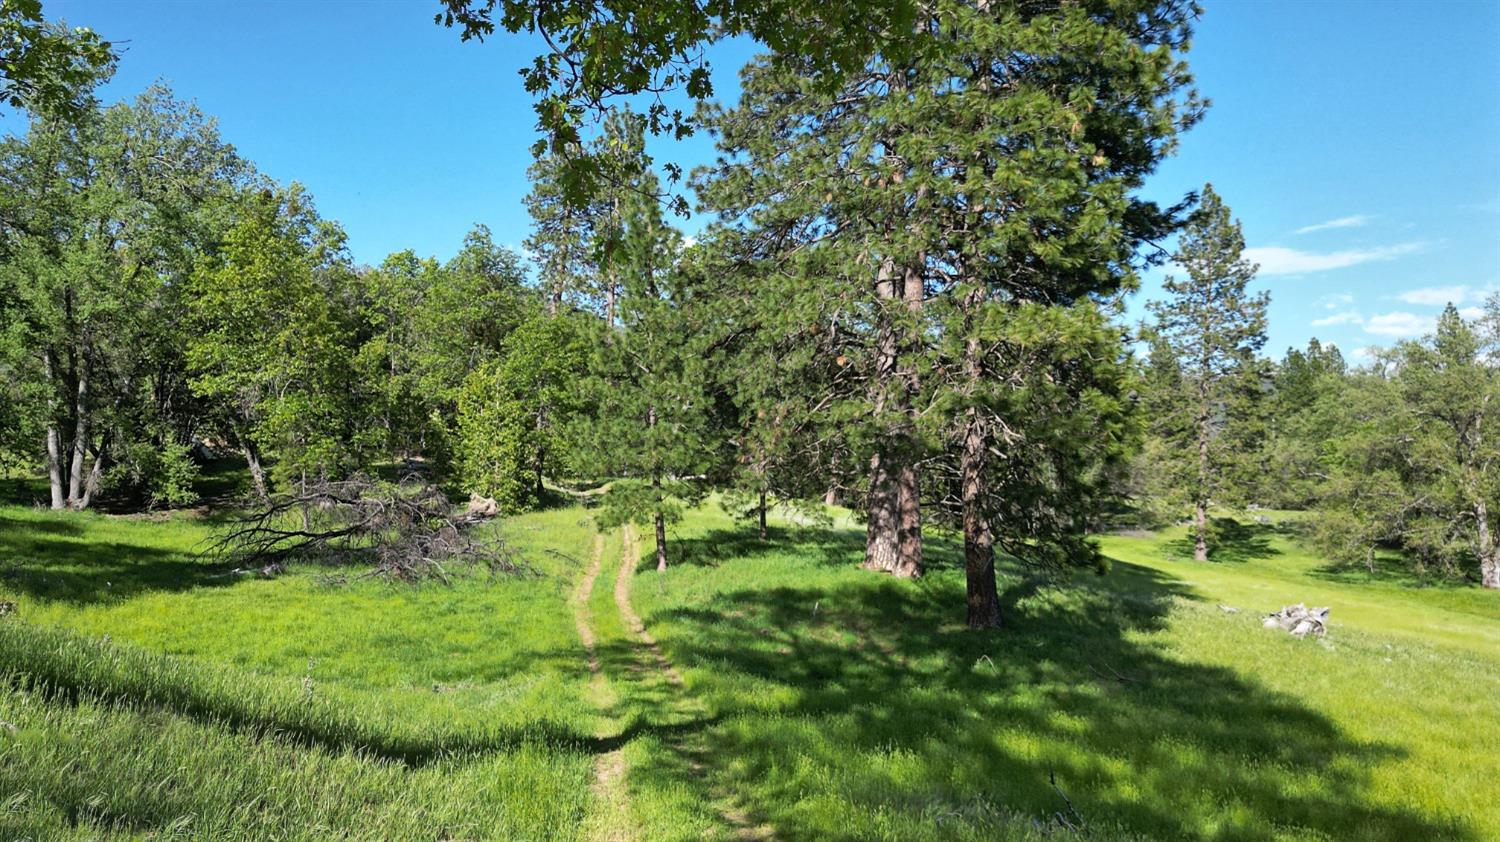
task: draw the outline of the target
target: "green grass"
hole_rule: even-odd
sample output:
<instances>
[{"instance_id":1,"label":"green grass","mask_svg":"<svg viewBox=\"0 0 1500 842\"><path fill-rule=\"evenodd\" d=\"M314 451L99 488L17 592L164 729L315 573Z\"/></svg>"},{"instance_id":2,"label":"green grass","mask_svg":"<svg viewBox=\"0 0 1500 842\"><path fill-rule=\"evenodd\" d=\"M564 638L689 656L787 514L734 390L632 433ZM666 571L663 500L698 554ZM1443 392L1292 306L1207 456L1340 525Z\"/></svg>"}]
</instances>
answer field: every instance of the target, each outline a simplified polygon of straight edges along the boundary
<instances>
[{"instance_id":1,"label":"green grass","mask_svg":"<svg viewBox=\"0 0 1500 842\"><path fill-rule=\"evenodd\" d=\"M714 513L695 516L678 546L690 561L637 588L638 607L709 712L706 741L716 746L715 787L746 793L761 818L792 838L991 839L1027 836L1059 813L1103 838L1326 839L1500 839L1500 813L1492 800L1500 759L1494 712L1500 692L1500 600L1471 590L1420 590L1337 581L1273 529L1250 559L1205 565L1173 559L1178 534L1105 540L1115 568L1107 577L1079 576L1068 588L1043 586L1007 568L1002 582L1008 629L980 636L962 629L962 579L955 546L939 538L930 542L931 575L918 582L895 582L855 569L863 539L858 531L782 533L764 545ZM1295 600L1333 606L1334 633L1326 641L1298 640L1260 628L1260 615Z\"/></svg>"},{"instance_id":2,"label":"green grass","mask_svg":"<svg viewBox=\"0 0 1500 842\"><path fill-rule=\"evenodd\" d=\"M588 677L563 599L593 536L572 510L516 519L505 532L547 576L493 581L474 575L451 588L398 586L370 580L334 587L309 570L274 580L227 578L190 555L209 529L192 519L146 520L5 510L0 521L0 586L19 603L17 615L0 623L0 670L10 675L0 700L0 755L0 838L156 834L211 838L574 838L588 804L592 714L581 690Z\"/></svg>"},{"instance_id":3,"label":"green grass","mask_svg":"<svg viewBox=\"0 0 1500 842\"><path fill-rule=\"evenodd\" d=\"M690 514L673 539L674 567L659 576L641 559L633 603L686 684L674 687L623 623L612 597L622 549L618 532L605 537L600 576L584 606L605 678L591 681L570 603L594 538L581 508L555 510L509 520L504 531L544 576L415 588L368 580L333 585L315 568L271 580L234 577L194 556L213 523L188 516L133 518L0 507L0 596L20 603L0 629L0 838L733 839L738 828L771 829L782 839L1244 839L1500 839L1494 788L1500 769L1494 710L1500 695L1500 602L1493 593L1332 568L1300 547L1289 524L1234 529L1218 562L1192 563L1180 531L1104 538L1113 571L1054 584L1004 569L1005 632L976 634L962 628L962 576L952 540L931 534L928 577L905 583L857 569L863 530L778 527L766 543L710 507ZM1259 615L1296 601L1333 607L1331 636L1301 641L1261 628ZM589 786L597 758L618 750L625 760L624 801L605 803Z\"/></svg>"}]
</instances>

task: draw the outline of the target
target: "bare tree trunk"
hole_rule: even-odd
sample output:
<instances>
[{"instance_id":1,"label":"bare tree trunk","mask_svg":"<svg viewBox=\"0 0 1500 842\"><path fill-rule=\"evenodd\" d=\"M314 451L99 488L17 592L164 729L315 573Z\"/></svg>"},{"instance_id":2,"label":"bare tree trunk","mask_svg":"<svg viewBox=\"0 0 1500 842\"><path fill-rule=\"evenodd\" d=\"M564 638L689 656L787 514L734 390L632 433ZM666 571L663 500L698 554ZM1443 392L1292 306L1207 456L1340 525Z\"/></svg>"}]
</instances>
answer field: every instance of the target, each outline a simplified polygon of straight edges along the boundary
<instances>
[{"instance_id":1,"label":"bare tree trunk","mask_svg":"<svg viewBox=\"0 0 1500 842\"><path fill-rule=\"evenodd\" d=\"M617 288L612 275L606 282L606 304L605 309L606 323L611 329L615 327L617 302Z\"/></svg>"},{"instance_id":2,"label":"bare tree trunk","mask_svg":"<svg viewBox=\"0 0 1500 842\"><path fill-rule=\"evenodd\" d=\"M763 541L767 538L767 495L766 491L763 487L759 490L758 509L758 517L759 539Z\"/></svg>"},{"instance_id":3,"label":"bare tree trunk","mask_svg":"<svg viewBox=\"0 0 1500 842\"><path fill-rule=\"evenodd\" d=\"M107 432L103 438L99 450L95 453L92 465L80 499L79 508L86 509L91 505L92 498L98 491L102 483L102 475L107 462L107 455L110 444L110 437Z\"/></svg>"},{"instance_id":4,"label":"bare tree trunk","mask_svg":"<svg viewBox=\"0 0 1500 842\"><path fill-rule=\"evenodd\" d=\"M87 350L84 350L78 377L75 406L76 416L68 488L68 507L81 509L85 507L84 496L84 466L87 458L88 442L90 433L89 390L91 375L91 363Z\"/></svg>"},{"instance_id":5,"label":"bare tree trunk","mask_svg":"<svg viewBox=\"0 0 1500 842\"><path fill-rule=\"evenodd\" d=\"M246 460L248 469L251 475L253 485L259 498L263 501L269 501L268 486L264 469L257 446L247 437L235 434L239 440L242 453Z\"/></svg>"},{"instance_id":6,"label":"bare tree trunk","mask_svg":"<svg viewBox=\"0 0 1500 842\"><path fill-rule=\"evenodd\" d=\"M1475 510L1478 532L1478 552L1481 570L1481 585L1485 588L1500 589L1500 547L1497 547L1490 527L1487 504L1481 500L1476 503Z\"/></svg>"},{"instance_id":7,"label":"bare tree trunk","mask_svg":"<svg viewBox=\"0 0 1500 842\"><path fill-rule=\"evenodd\" d=\"M64 485L60 434L58 430L55 415L56 403L55 394L53 354L48 348L43 354L44 370L49 389L47 403L48 419L46 429L47 466L51 496L51 509L58 510L65 508L67 494Z\"/></svg>"},{"instance_id":8,"label":"bare tree trunk","mask_svg":"<svg viewBox=\"0 0 1500 842\"><path fill-rule=\"evenodd\" d=\"M919 467L909 454L903 459L898 478L898 508L900 516L900 558L894 575L904 577L917 577L923 574L923 549ZM924 257L905 268L902 294L908 310L913 313L920 312L925 302L925 286L923 272ZM913 428L916 422L911 398L918 392L917 371L913 366L902 372L907 391L903 398L903 406L909 418L908 424ZM914 333L907 336L909 346L912 350L921 339Z\"/></svg>"}]
</instances>

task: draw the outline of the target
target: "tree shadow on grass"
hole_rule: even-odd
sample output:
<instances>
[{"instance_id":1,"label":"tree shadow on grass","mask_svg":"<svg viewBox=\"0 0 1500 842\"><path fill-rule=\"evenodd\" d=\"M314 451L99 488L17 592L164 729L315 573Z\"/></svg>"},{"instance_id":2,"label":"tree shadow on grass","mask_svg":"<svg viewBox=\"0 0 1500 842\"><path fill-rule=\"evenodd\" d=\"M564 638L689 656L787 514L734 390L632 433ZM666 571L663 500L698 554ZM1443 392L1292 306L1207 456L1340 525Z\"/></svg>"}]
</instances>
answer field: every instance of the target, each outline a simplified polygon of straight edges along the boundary
<instances>
[{"instance_id":1,"label":"tree shadow on grass","mask_svg":"<svg viewBox=\"0 0 1500 842\"><path fill-rule=\"evenodd\" d=\"M81 525L60 519L17 520L0 516L0 582L5 588L39 599L86 604L124 600L148 591L180 591L197 587L231 585L235 579L222 575L226 567L201 562L189 554L147 545L120 541L86 540L86 531Z\"/></svg>"},{"instance_id":2,"label":"tree shadow on grass","mask_svg":"<svg viewBox=\"0 0 1500 842\"><path fill-rule=\"evenodd\" d=\"M1392 840L1478 837L1466 829L1370 802L1369 770L1403 754L1396 746L1357 742L1297 698L1259 686L1229 669L1183 661L1164 653L1145 635L1163 628L1174 599L1194 597L1178 580L1148 568L1119 562L1108 578L1081 577L1065 591L1005 572L1008 629L992 634L965 630L953 610L963 604L962 581L954 576L935 576L916 584L881 578L847 579L825 587L786 586L738 590L646 618L673 633L662 641L675 662L702 670L721 716L736 726L710 729L722 789L754 794L757 816L788 838L858 838L876 829L841 826L818 811L834 796L850 807L837 815L902 817L925 829L935 813L954 823L937 837L1015 832L1014 817L1042 817L1068 810L1062 792L1093 828L1154 838L1269 838L1294 828L1329 837ZM694 784L693 771L664 762L637 772Z\"/></svg>"},{"instance_id":3,"label":"tree shadow on grass","mask_svg":"<svg viewBox=\"0 0 1500 842\"><path fill-rule=\"evenodd\" d=\"M1272 537L1286 532L1286 528L1273 524L1241 523L1233 518L1211 518L1209 529L1209 561L1239 564L1280 555L1281 551L1272 546L1270 542ZM1194 553L1194 539L1191 532L1187 536L1168 542L1164 548L1170 555L1191 560Z\"/></svg>"}]
</instances>

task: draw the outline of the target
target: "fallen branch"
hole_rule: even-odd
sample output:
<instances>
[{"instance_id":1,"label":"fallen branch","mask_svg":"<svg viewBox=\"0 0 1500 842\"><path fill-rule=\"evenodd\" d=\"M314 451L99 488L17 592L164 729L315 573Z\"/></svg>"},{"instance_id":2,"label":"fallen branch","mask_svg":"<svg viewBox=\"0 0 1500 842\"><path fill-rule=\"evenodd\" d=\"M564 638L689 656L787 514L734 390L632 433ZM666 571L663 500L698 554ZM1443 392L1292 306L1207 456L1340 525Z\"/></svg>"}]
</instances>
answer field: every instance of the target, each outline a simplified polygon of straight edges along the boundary
<instances>
[{"instance_id":1,"label":"fallen branch","mask_svg":"<svg viewBox=\"0 0 1500 842\"><path fill-rule=\"evenodd\" d=\"M484 505L458 513L441 490L411 473L394 485L360 474L343 480L309 482L293 493L277 495L260 509L236 521L214 539L204 554L228 560L237 565L224 576L280 574L292 560L339 565L370 564L370 570L360 576L381 576L406 581L434 579L447 583L452 579L448 567L452 562L482 564L494 573L517 573L528 570L495 534L480 537L475 529L498 512Z\"/></svg>"}]
</instances>

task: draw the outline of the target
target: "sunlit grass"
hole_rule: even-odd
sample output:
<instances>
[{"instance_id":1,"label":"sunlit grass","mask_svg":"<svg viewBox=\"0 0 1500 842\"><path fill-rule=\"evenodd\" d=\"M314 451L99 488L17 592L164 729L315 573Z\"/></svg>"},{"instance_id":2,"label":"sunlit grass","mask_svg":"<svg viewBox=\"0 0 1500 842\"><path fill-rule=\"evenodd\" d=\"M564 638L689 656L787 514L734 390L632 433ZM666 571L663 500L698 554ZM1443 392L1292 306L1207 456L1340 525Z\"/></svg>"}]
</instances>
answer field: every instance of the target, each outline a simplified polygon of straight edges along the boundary
<instances>
[{"instance_id":1,"label":"sunlit grass","mask_svg":"<svg viewBox=\"0 0 1500 842\"><path fill-rule=\"evenodd\" d=\"M1115 568L1107 577L1079 576L1067 588L1039 586L1009 567L1002 575L1008 629L979 636L962 629L963 584L955 546L939 538L930 542L931 575L918 582L897 582L856 569L862 533L786 532L763 544L716 513L705 510L685 525L679 547L689 558L659 578L644 572L637 602L658 638L712 712L706 740L717 747L712 780L720 788L744 792L763 818L795 838L1009 838L1068 822L1109 838L1500 839L1500 816L1490 795L1500 767L1500 735L1486 725L1500 696L1500 606L1489 593L1424 591L1332 581L1282 535L1271 536L1267 554L1234 564L1198 565L1169 559L1173 535L1107 539ZM1260 628L1260 615L1293 600L1332 605L1335 631L1327 641L1299 640Z\"/></svg>"},{"instance_id":2,"label":"sunlit grass","mask_svg":"<svg viewBox=\"0 0 1500 842\"><path fill-rule=\"evenodd\" d=\"M484 573L419 588L360 578L334 585L315 567L270 580L234 576L193 556L213 525L189 516L155 519L48 513L0 507L0 597L19 603L0 631L0 838L235 838L528 839L628 835L641 839L733 838L736 824L790 839L1011 839L1067 837L1072 827L1095 839L1500 839L1492 784L1500 775L1500 739L1489 725L1500 690L1500 606L1491 594L1330 569L1277 524L1244 528L1227 560L1200 565L1181 552L1182 532L1104 538L1113 571L1049 584L1008 566L1002 574L1007 630L977 635L962 626L962 580L955 543L930 531L928 577L906 583L857 569L863 530L843 519L834 530L779 525L766 543L710 506L691 515L672 538L673 566L661 576L643 562L633 581L634 604L686 682L674 687L626 628L613 604L621 536L609 533L587 612L606 682L591 681L570 602L594 540L584 509L564 509L512 519L503 529L542 576L491 581ZM1333 607L1333 631L1326 640L1299 640L1260 628L1260 614L1296 601ZM603 805L589 786L597 757L619 750L626 765L624 801Z\"/></svg>"},{"instance_id":3,"label":"sunlit grass","mask_svg":"<svg viewBox=\"0 0 1500 842\"><path fill-rule=\"evenodd\" d=\"M198 838L574 838L589 803L590 708L581 691L588 674L563 600L593 537L575 510L517 518L504 533L544 575L520 580L465 576L454 587L397 585L369 579L333 586L314 568L272 580L237 578L192 556L209 527L188 518L154 521L0 511L0 556L7 563L2 586L19 609L0 625L0 669L10 676L0 707L14 731L0 732L0 793L14 805L0 816L0 836L179 831Z\"/></svg>"}]
</instances>

